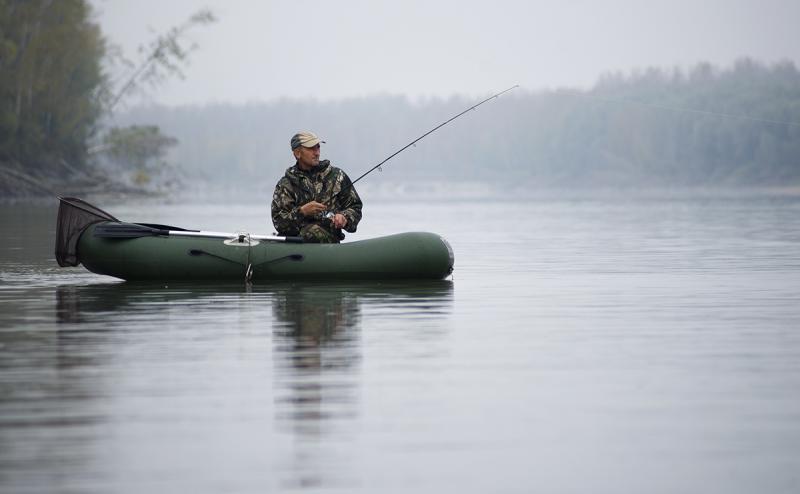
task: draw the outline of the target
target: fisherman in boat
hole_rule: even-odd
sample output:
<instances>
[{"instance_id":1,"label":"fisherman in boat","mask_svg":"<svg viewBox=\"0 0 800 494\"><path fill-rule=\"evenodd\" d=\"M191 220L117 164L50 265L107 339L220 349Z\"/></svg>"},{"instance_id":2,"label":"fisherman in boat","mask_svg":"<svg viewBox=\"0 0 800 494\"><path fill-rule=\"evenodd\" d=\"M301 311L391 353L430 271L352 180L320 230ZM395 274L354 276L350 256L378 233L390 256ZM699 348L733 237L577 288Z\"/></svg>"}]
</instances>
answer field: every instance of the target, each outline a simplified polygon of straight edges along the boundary
<instances>
[{"instance_id":1,"label":"fisherman in boat","mask_svg":"<svg viewBox=\"0 0 800 494\"><path fill-rule=\"evenodd\" d=\"M271 216L278 234L284 236L301 236L306 242L327 243L337 243L345 238L343 231L354 233L362 216L362 203L349 177L340 169L331 165L329 160L320 160L320 143L324 143L312 132L299 132L292 137L290 143L296 162L277 183L271 205Z\"/></svg>"}]
</instances>

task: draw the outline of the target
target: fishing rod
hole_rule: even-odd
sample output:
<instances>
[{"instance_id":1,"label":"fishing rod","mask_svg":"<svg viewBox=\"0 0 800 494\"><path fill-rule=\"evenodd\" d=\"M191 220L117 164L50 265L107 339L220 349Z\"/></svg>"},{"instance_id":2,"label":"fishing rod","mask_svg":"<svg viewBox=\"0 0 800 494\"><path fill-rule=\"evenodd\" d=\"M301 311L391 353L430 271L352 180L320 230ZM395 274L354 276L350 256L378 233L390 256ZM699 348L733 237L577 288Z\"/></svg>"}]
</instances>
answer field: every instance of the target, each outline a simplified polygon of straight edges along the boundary
<instances>
[{"instance_id":1,"label":"fishing rod","mask_svg":"<svg viewBox=\"0 0 800 494\"><path fill-rule=\"evenodd\" d=\"M381 166L406 149L410 147L437 130L472 110L473 110L487 102L500 96L514 89L519 87L519 85L515 85L489 97L470 107L430 130L401 148L351 182L353 185L360 180L376 169L382 168Z\"/></svg>"},{"instance_id":2,"label":"fishing rod","mask_svg":"<svg viewBox=\"0 0 800 494\"><path fill-rule=\"evenodd\" d=\"M336 195L338 195L350 188L357 182L372 172L377 169L381 169L381 166L405 150L442 127L462 116L470 111L474 110L485 103L519 87L519 85L514 85L481 101L452 117L428 131L396 151L351 182L348 186L343 186ZM322 213L323 218L332 219L335 213L329 210ZM334 201L336 196L332 196L329 201Z\"/></svg>"}]
</instances>

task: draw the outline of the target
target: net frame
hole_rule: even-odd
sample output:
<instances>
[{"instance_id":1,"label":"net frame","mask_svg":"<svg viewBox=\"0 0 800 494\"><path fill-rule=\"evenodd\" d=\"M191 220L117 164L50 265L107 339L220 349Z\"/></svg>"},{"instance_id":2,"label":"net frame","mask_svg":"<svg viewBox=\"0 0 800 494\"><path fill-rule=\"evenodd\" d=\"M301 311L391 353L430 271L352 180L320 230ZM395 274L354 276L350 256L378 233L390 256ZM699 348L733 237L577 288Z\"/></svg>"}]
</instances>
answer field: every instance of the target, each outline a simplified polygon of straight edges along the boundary
<instances>
[{"instance_id":1,"label":"net frame","mask_svg":"<svg viewBox=\"0 0 800 494\"><path fill-rule=\"evenodd\" d=\"M120 222L112 215L78 198L70 197L58 197L60 202L57 219L55 253L56 259L60 267L75 266L81 264L77 251L77 245L81 235L91 224L107 221Z\"/></svg>"}]
</instances>

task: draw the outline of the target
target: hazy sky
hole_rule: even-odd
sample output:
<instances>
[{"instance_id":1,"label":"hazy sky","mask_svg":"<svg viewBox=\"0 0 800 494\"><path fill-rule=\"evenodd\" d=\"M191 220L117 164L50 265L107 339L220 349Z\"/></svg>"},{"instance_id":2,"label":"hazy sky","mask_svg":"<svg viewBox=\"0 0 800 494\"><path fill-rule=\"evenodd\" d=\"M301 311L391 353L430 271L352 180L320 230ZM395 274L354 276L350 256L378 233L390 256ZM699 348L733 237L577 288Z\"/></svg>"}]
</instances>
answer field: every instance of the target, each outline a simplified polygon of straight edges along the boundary
<instances>
[{"instance_id":1,"label":"hazy sky","mask_svg":"<svg viewBox=\"0 0 800 494\"><path fill-rule=\"evenodd\" d=\"M690 66L702 60L725 66L746 55L769 63L787 59L800 63L800 0L615 0L611 1L463 0L324 1L320 0L91 0L104 33L133 59L137 47L205 6L213 10L219 21L192 31L189 38L200 46L193 55L184 80L174 79L150 95L150 101L169 104L264 101L285 97L327 99L385 93L419 96L460 94L482 95L518 84L530 91L561 86L588 87L604 72L648 67Z\"/></svg>"}]
</instances>

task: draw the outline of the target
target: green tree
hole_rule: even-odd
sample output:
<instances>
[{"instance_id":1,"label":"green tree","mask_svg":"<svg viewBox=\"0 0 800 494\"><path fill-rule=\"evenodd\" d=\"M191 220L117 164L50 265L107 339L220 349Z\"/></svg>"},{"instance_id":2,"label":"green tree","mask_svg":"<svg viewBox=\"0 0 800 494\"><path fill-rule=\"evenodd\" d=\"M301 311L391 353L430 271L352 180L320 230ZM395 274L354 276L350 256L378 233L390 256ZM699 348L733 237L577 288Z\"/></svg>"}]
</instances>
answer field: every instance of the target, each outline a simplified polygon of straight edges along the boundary
<instances>
[{"instance_id":1,"label":"green tree","mask_svg":"<svg viewBox=\"0 0 800 494\"><path fill-rule=\"evenodd\" d=\"M90 21L90 7L85 0L0 0L0 162L21 164L26 172L53 171L62 169L61 161L66 161L79 166L85 164L87 138L91 136L102 108L97 95L105 80L101 68L101 62L105 52L105 44L98 26Z\"/></svg>"},{"instance_id":2,"label":"green tree","mask_svg":"<svg viewBox=\"0 0 800 494\"><path fill-rule=\"evenodd\" d=\"M18 183L50 192L48 184L59 186L66 182L90 178L88 143L96 140L102 117L110 115L115 105L143 85L156 86L172 75L182 77L181 67L195 47L185 45L184 34L194 26L215 21L209 10L200 10L186 21L154 39L143 52L144 56L139 64L129 63L130 72L118 78L124 82L118 86L104 73L103 66L119 53L115 46L107 44L98 26L91 21L91 8L87 0L0 0L0 193L15 192ZM126 135L130 138L143 130L132 127ZM109 138L119 140L118 132ZM129 160L137 160L141 156L131 156Z\"/></svg>"},{"instance_id":3,"label":"green tree","mask_svg":"<svg viewBox=\"0 0 800 494\"><path fill-rule=\"evenodd\" d=\"M111 115L118 103L145 86L156 87L170 77L184 77L181 66L186 63L191 52L196 49L196 45L185 45L183 38L187 31L197 26L213 22L217 19L209 9L201 9L188 18L185 22L168 30L151 41L147 47L140 47L140 53L145 54L138 63L129 62L114 46L110 51L114 58L130 69L129 74L123 78L124 82L118 88L109 83L103 89L102 94L107 114ZM158 126L146 126L134 125L125 128L115 127L109 129L101 139L102 143L94 148L101 153L100 162L125 173L133 173L133 183L141 186L150 183L153 177L161 174L167 165L165 157L169 149L177 144L177 139L162 134Z\"/></svg>"},{"instance_id":4,"label":"green tree","mask_svg":"<svg viewBox=\"0 0 800 494\"><path fill-rule=\"evenodd\" d=\"M152 176L161 172L165 165L165 157L168 151L178 143L177 139L162 134L157 126L140 126L134 125L123 128L111 128L103 138L102 151L109 161L111 165L119 169L124 173L132 173L133 182L139 185L144 185L150 182Z\"/></svg>"}]
</instances>

